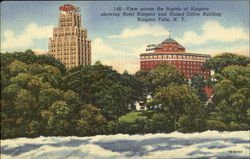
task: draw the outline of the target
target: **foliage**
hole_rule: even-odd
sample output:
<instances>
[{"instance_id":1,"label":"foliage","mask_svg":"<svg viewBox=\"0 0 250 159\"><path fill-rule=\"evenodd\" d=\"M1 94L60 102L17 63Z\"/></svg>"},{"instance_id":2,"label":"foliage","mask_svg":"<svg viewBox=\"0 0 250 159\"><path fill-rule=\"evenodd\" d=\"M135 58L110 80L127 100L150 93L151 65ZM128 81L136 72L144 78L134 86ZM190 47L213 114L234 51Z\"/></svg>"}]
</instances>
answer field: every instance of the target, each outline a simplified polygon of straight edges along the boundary
<instances>
[{"instance_id":1,"label":"foliage","mask_svg":"<svg viewBox=\"0 0 250 159\"><path fill-rule=\"evenodd\" d=\"M136 121L137 120L152 118L152 117L155 112L153 111L142 111L140 112L132 112L125 114L127 115L122 116L119 118L119 122L123 122L132 123Z\"/></svg>"},{"instance_id":2,"label":"foliage","mask_svg":"<svg viewBox=\"0 0 250 159\"><path fill-rule=\"evenodd\" d=\"M75 120L77 128L76 126L77 135L84 136L88 135L101 134L105 132L105 126L107 121L105 117L102 115L100 110L92 105L88 104L87 105L83 105L85 106L80 110L80 115L78 119Z\"/></svg>"},{"instance_id":3,"label":"foliage","mask_svg":"<svg viewBox=\"0 0 250 159\"><path fill-rule=\"evenodd\" d=\"M152 79L151 81L149 74L150 71L148 70L141 70L135 73L136 80L137 78L138 82L139 80L142 87L142 93L144 96L148 94L148 93L153 91L154 89L154 88L151 83Z\"/></svg>"},{"instance_id":4,"label":"foliage","mask_svg":"<svg viewBox=\"0 0 250 159\"><path fill-rule=\"evenodd\" d=\"M146 94L154 93L157 88L165 87L173 83L177 84L181 84L185 83L184 76L182 72L178 70L177 69L174 65L167 63L162 63L158 65L158 66L151 70L147 71L141 70L143 71L138 71L135 75L139 81L141 81L142 84L145 88L146 86L145 93Z\"/></svg>"},{"instance_id":5,"label":"foliage","mask_svg":"<svg viewBox=\"0 0 250 159\"><path fill-rule=\"evenodd\" d=\"M1 91L2 96L1 103L1 138L9 138L25 136L32 137L43 135L77 135L81 136L108 133L114 133L118 118L128 112L137 98L140 83L131 75L125 72L121 75L111 67L102 65L100 62L90 66L84 66L76 67L66 72L65 66L52 57L47 55L42 55L36 56L32 51L28 50L24 53L20 52L1 54L1 60L3 68L0 73L4 76L1 80L2 84Z\"/></svg>"},{"instance_id":6,"label":"foliage","mask_svg":"<svg viewBox=\"0 0 250 159\"><path fill-rule=\"evenodd\" d=\"M246 66L228 66L224 68L221 72L216 74L215 77L219 77L214 87L214 96L213 101L214 109L211 113L211 120L221 124L220 129L238 130L241 129L250 129L250 124L249 126L250 121L248 117L248 111L250 107L250 64Z\"/></svg>"},{"instance_id":7,"label":"foliage","mask_svg":"<svg viewBox=\"0 0 250 159\"><path fill-rule=\"evenodd\" d=\"M204 68L213 70L217 73L221 72L226 66L235 65L240 65L245 66L249 64L250 64L250 57L243 56L230 53L224 53L219 55L218 55L214 57L209 60L203 65L204 67Z\"/></svg>"},{"instance_id":8,"label":"foliage","mask_svg":"<svg viewBox=\"0 0 250 159\"><path fill-rule=\"evenodd\" d=\"M249 58L231 54L225 54L212 58L205 66L215 70L214 81L210 85L214 91L214 96L211 104L206 105L203 88L207 82L196 76L193 77L191 86L185 84L184 75L171 64L161 64L157 67L148 71L138 71L134 76L125 72L121 74L109 66L104 65L99 62L90 66L80 66L67 70L62 63L48 55L35 55L30 49L25 52L17 52L0 54L1 58L1 138L33 137L57 135L64 136L70 135L85 136L101 134L127 133L131 134L138 133L152 133L178 131L188 132L199 131L203 131L207 129L218 130L250 130L250 71ZM153 98L146 104L150 107L157 105L161 105L163 109L139 112L135 112L134 103L142 100L150 93Z\"/></svg>"},{"instance_id":9,"label":"foliage","mask_svg":"<svg viewBox=\"0 0 250 159\"><path fill-rule=\"evenodd\" d=\"M64 81L66 84L66 89L71 89L79 94L82 102L85 103L92 104L96 106L101 109L102 113L106 116L108 120L116 120L122 115L126 114L129 110L129 106L133 105L133 104L139 96L140 88L138 85L139 82L132 76L126 73L120 74L111 67L103 65L99 62L92 66L80 67L70 70Z\"/></svg>"},{"instance_id":10,"label":"foliage","mask_svg":"<svg viewBox=\"0 0 250 159\"><path fill-rule=\"evenodd\" d=\"M2 61L7 62L5 67L2 70L9 81L4 83L1 88L2 90L2 99L3 107L1 107L1 125L3 128L1 131L1 138L28 136L34 136L51 134L50 135L60 134L64 135L67 129L67 116L62 121L58 113L60 106L67 108L69 111L68 104L63 99L64 92L57 88L52 87L59 87L59 85L54 83L53 79L59 82L63 75L59 68L51 65L39 64L39 58L29 51L25 53L16 53L1 55ZM59 100L62 103L58 103ZM49 61L53 61L53 59Z\"/></svg>"},{"instance_id":11,"label":"foliage","mask_svg":"<svg viewBox=\"0 0 250 159\"><path fill-rule=\"evenodd\" d=\"M0 55L1 61L1 65L5 70L5 67L15 60L26 63L26 64L30 64L37 63L41 65L46 64L44 65L49 65L59 68L62 73L66 72L66 69L64 65L58 60L57 60L50 55L35 55L33 51L31 50L26 50L25 52L21 52L5 53L1 53Z\"/></svg>"},{"instance_id":12,"label":"foliage","mask_svg":"<svg viewBox=\"0 0 250 159\"><path fill-rule=\"evenodd\" d=\"M198 119L202 116L203 105L202 105L198 95L197 91L195 90L191 87L185 84L178 85L172 84L167 87L164 87L157 90L155 94L154 99L158 104L162 104L163 109L168 112L169 112L171 121L174 126L174 130L181 128L180 130L189 131L194 130L194 128L186 124L190 124L190 120L191 121ZM182 122L185 120L189 120L189 122ZM200 125L196 126L199 127Z\"/></svg>"},{"instance_id":13,"label":"foliage","mask_svg":"<svg viewBox=\"0 0 250 159\"><path fill-rule=\"evenodd\" d=\"M208 85L206 81L200 76L196 75L194 75L193 77L192 75L191 82L191 86L195 89L196 89L199 95L201 100L204 102L206 102L208 99L206 93L204 89L206 86L207 85Z\"/></svg>"},{"instance_id":14,"label":"foliage","mask_svg":"<svg viewBox=\"0 0 250 159\"><path fill-rule=\"evenodd\" d=\"M67 135L69 130L69 123L68 119L70 114L69 108L70 109L68 104L64 101L56 101L50 106L48 110L47 110L49 115L43 117L47 120L47 128L51 130L52 135L60 134L63 135Z\"/></svg>"},{"instance_id":15,"label":"foliage","mask_svg":"<svg viewBox=\"0 0 250 159\"><path fill-rule=\"evenodd\" d=\"M144 111L142 112L131 112L119 118L118 127L118 132L121 133L127 133L131 134L140 133L148 133L167 132L171 132L173 129L173 125L172 127L171 122L169 116L170 114L165 113L167 112L155 111Z\"/></svg>"}]
</instances>

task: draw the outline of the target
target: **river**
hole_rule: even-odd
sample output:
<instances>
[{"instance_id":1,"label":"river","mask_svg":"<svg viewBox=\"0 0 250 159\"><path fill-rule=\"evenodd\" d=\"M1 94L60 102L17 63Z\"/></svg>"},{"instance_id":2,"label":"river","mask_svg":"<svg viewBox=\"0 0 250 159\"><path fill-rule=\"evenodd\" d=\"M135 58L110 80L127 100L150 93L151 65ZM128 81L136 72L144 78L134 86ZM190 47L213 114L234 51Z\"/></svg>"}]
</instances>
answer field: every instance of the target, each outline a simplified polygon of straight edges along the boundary
<instances>
[{"instance_id":1,"label":"river","mask_svg":"<svg viewBox=\"0 0 250 159\"><path fill-rule=\"evenodd\" d=\"M101 135L89 137L77 137L73 136L67 137L43 137L43 136L35 138L21 138L1 140L1 159L126 159L130 158L135 159L151 159L196 158L208 159L223 158L250 158L250 131L219 132L217 131L208 131L200 133L190 133L186 134L177 132L167 134L161 133L155 134L133 135L122 134L112 135Z\"/></svg>"}]
</instances>

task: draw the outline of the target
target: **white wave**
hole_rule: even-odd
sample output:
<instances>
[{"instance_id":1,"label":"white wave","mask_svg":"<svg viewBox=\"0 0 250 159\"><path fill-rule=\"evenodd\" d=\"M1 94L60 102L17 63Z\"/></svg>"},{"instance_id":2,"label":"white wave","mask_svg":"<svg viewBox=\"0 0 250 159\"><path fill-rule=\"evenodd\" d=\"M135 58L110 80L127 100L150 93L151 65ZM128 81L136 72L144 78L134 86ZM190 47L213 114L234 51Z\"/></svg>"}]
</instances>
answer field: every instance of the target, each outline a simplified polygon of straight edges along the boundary
<instances>
[{"instance_id":1,"label":"white wave","mask_svg":"<svg viewBox=\"0 0 250 159\"><path fill-rule=\"evenodd\" d=\"M76 147L67 147L63 146L61 147L43 146L35 150L33 150L22 154L17 158L24 159L52 159L71 158L84 158L88 159L93 158L101 158L105 159L114 158L119 158L123 157L125 158L121 153L109 151L104 149L99 146L90 144L86 145L84 145Z\"/></svg>"},{"instance_id":2,"label":"white wave","mask_svg":"<svg viewBox=\"0 0 250 159\"><path fill-rule=\"evenodd\" d=\"M250 131L221 132L215 131L207 131L200 133L194 133L184 134L179 132L175 132L167 134L160 133L156 134L134 135L121 134L113 135L101 135L90 137L77 137L73 136L67 137L43 137L43 136L35 138L21 138L1 140L1 159L48 159L101 159L119 159L136 158L140 159L153 158L191 158L206 157L211 158L224 157L242 157L246 158L249 157L250 151Z\"/></svg>"}]
</instances>

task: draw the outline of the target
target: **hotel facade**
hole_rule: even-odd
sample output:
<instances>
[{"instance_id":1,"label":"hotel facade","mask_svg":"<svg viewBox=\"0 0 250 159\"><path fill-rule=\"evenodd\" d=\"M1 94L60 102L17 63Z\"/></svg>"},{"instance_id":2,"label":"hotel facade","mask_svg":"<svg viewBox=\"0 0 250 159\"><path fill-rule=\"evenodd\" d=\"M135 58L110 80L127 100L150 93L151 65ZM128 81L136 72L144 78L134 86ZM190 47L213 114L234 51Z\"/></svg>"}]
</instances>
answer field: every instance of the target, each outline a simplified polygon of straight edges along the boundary
<instances>
[{"instance_id":1,"label":"hotel facade","mask_svg":"<svg viewBox=\"0 0 250 159\"><path fill-rule=\"evenodd\" d=\"M148 48L145 50L150 52L140 54L140 69L143 70L147 70L151 69L155 67L161 63L170 63L176 66L177 69L183 72L186 78L187 79L191 79L193 75L198 75L202 77L204 79L208 79L211 75L211 71L206 69L203 69L202 66L207 60L211 58L211 55L192 53L186 52L185 48L173 39L169 37L169 38L163 41L159 44L148 45Z\"/></svg>"},{"instance_id":2,"label":"hotel facade","mask_svg":"<svg viewBox=\"0 0 250 159\"><path fill-rule=\"evenodd\" d=\"M49 54L64 63L67 69L82 65L91 65L91 40L88 39L87 34L87 29L81 27L81 16L79 12L79 8L69 4L66 4L58 8L60 12L59 14L59 18L58 27L53 28L53 37L49 39Z\"/></svg>"}]
</instances>

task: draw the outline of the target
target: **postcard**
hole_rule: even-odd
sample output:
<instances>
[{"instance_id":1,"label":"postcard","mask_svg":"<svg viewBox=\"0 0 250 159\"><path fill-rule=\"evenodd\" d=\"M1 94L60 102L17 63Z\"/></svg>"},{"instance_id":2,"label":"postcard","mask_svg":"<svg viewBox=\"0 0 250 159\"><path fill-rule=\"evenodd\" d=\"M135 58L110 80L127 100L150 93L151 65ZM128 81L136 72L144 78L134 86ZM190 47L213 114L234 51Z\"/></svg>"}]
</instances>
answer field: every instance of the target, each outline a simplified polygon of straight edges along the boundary
<instances>
[{"instance_id":1,"label":"postcard","mask_svg":"<svg viewBox=\"0 0 250 159\"><path fill-rule=\"evenodd\" d=\"M215 1L211 0L205 1L177 0L179 1L5 1L1 3L1 155L0 159L161 159L198 158L250 158L250 68L249 35L249 0Z\"/></svg>"}]
</instances>

